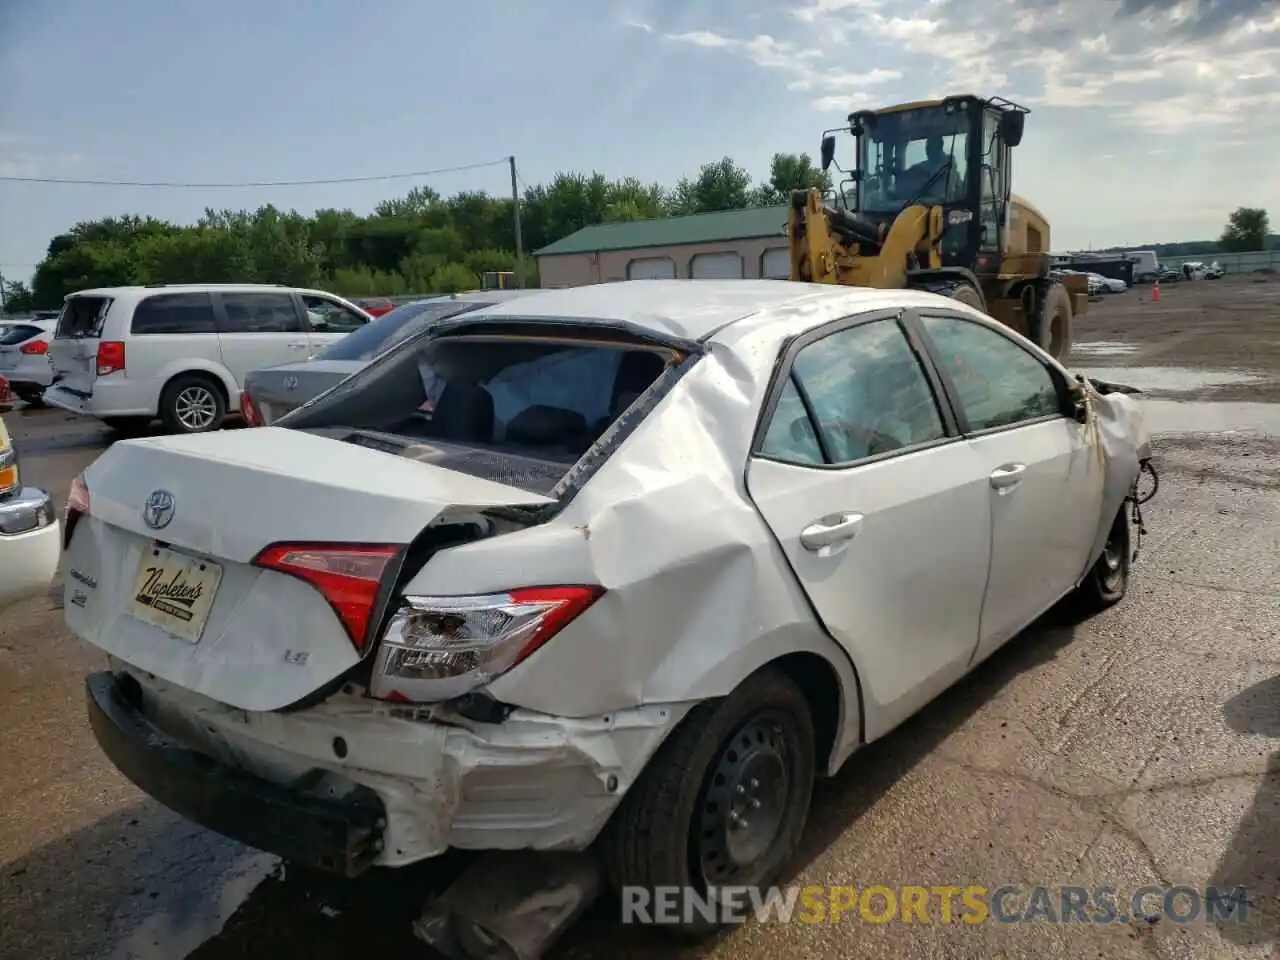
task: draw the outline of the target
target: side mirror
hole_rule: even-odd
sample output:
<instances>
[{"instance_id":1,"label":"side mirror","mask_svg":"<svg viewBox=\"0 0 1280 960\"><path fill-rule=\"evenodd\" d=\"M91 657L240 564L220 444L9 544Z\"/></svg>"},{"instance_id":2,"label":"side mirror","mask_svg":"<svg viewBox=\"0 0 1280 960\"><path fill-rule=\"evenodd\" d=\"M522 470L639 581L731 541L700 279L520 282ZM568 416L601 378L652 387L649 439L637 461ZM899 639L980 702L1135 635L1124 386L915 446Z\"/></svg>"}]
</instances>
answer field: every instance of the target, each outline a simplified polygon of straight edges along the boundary
<instances>
[{"instance_id":1,"label":"side mirror","mask_svg":"<svg viewBox=\"0 0 1280 960\"><path fill-rule=\"evenodd\" d=\"M828 135L821 140L821 166L823 171L828 170L834 159L836 144L834 136Z\"/></svg>"},{"instance_id":2,"label":"side mirror","mask_svg":"<svg viewBox=\"0 0 1280 960\"><path fill-rule=\"evenodd\" d=\"M1023 136L1026 115L1019 111L1009 111L1001 115L1000 123L1001 137L1007 147L1017 147L1020 143Z\"/></svg>"}]
</instances>

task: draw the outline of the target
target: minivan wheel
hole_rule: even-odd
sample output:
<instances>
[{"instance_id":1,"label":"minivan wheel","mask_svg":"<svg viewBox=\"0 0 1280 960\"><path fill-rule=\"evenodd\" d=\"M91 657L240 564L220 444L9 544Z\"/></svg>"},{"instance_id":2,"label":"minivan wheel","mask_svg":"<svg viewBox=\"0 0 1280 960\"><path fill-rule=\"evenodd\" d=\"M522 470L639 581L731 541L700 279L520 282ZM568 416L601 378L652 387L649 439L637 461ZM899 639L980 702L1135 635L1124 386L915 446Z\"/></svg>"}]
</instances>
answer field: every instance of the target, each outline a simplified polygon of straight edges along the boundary
<instances>
[{"instance_id":1,"label":"minivan wheel","mask_svg":"<svg viewBox=\"0 0 1280 960\"><path fill-rule=\"evenodd\" d=\"M807 700L793 681L783 674L766 668L750 677L728 697L698 705L661 746L623 800L602 837L602 852L611 885L620 892L625 888L648 889L652 908L655 888L677 888L704 899L712 888L759 887L763 892L776 883L794 855L807 819L815 772L815 736ZM680 925L665 928L682 937L705 937L718 931L727 917L705 915L681 902L676 912Z\"/></svg>"},{"instance_id":2,"label":"minivan wheel","mask_svg":"<svg viewBox=\"0 0 1280 960\"><path fill-rule=\"evenodd\" d=\"M208 377L195 374L178 376L167 385L162 395L160 405L160 416L166 428L173 433L199 433L220 429L226 414L226 402L219 387Z\"/></svg>"}]
</instances>

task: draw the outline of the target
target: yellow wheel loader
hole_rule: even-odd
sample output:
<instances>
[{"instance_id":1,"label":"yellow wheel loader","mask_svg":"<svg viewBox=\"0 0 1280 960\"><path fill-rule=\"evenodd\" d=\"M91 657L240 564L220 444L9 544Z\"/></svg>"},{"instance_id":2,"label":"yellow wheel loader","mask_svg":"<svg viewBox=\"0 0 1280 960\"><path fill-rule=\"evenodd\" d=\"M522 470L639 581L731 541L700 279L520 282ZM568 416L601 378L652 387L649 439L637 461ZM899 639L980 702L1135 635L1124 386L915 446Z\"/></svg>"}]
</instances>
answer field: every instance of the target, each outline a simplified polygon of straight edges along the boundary
<instances>
[{"instance_id":1,"label":"yellow wheel loader","mask_svg":"<svg viewBox=\"0 0 1280 960\"><path fill-rule=\"evenodd\" d=\"M983 98L968 94L851 113L846 127L824 132L821 163L825 171L835 162L836 134L848 132L855 140L856 160L829 202L818 189L793 192L789 214L790 278L795 281L934 291L980 309L1065 360L1071 349L1072 319L1088 308L1087 277L1050 275L1049 222L1032 204L1011 193L1012 151L1021 141L1028 109L1001 98Z\"/></svg>"}]
</instances>

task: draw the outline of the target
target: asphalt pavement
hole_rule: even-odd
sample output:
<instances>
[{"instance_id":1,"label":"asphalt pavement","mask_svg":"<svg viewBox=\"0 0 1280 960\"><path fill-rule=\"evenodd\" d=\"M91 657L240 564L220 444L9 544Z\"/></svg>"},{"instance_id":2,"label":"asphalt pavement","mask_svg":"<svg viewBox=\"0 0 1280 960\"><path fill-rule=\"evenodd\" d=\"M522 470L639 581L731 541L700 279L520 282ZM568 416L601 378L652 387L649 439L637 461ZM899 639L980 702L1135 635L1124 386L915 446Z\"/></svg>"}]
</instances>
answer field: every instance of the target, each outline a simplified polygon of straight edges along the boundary
<instances>
[{"instance_id":1,"label":"asphalt pavement","mask_svg":"<svg viewBox=\"0 0 1280 960\"><path fill-rule=\"evenodd\" d=\"M983 923L868 922L855 911L837 922L746 925L712 944L676 947L652 931L617 924L615 906L601 905L553 951L553 957L898 958L1130 957L1179 959L1280 958L1280 446L1263 430L1159 435L1160 494L1145 509L1147 529L1129 595L1118 607L1081 624L1055 611L893 734L854 757L837 779L819 784L796 884L920 886L1116 887L1122 895L1144 885L1248 889L1246 922L1136 918L1111 924ZM82 677L102 661L65 631L58 588L0 616L0 954L16 958L322 958L369 954L432 957L408 932L426 894L452 876L453 861L342 883L294 875L274 860L190 825L140 794L100 755L85 722ZM73 476L99 454L112 435L95 424L46 410L19 410L5 416L23 456L24 477L64 498ZM1124 367L1137 387L1167 360L1168 342L1153 334L1160 307L1135 292L1099 305L1076 333L1082 363ZM1212 365L1253 371L1259 400L1272 400L1280 365L1247 353ZM1214 400L1212 384L1157 394L1193 413ZM1233 382L1231 400L1247 404L1253 393ZM1191 290L1174 309L1191 310ZM1160 428L1181 427L1176 414Z\"/></svg>"}]
</instances>

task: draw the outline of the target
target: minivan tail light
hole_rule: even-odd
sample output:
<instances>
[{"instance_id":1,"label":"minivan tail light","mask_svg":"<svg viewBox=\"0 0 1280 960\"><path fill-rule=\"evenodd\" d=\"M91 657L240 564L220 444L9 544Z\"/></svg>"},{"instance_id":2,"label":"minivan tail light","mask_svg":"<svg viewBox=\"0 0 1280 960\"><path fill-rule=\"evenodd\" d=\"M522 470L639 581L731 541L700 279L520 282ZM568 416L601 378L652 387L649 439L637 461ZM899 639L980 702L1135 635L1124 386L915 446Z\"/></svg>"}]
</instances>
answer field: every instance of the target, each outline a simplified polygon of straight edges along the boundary
<instances>
[{"instance_id":1,"label":"minivan tail light","mask_svg":"<svg viewBox=\"0 0 1280 960\"><path fill-rule=\"evenodd\" d=\"M98 344L96 364L97 368L97 376L105 376L115 372L123 372L125 368L125 343L118 341L103 341Z\"/></svg>"},{"instance_id":2,"label":"minivan tail light","mask_svg":"<svg viewBox=\"0 0 1280 960\"><path fill-rule=\"evenodd\" d=\"M44 355L48 353L48 343L44 340L40 339L36 339L23 344L19 348L19 352L25 355L32 356Z\"/></svg>"},{"instance_id":3,"label":"minivan tail light","mask_svg":"<svg viewBox=\"0 0 1280 960\"><path fill-rule=\"evenodd\" d=\"M322 594L336 613L357 652L363 654L366 650L369 628L377 603L383 576L388 566L401 552L401 546L380 544L375 545L305 543L269 545L253 561L253 565L296 577L310 584Z\"/></svg>"},{"instance_id":4,"label":"minivan tail light","mask_svg":"<svg viewBox=\"0 0 1280 960\"><path fill-rule=\"evenodd\" d=\"M447 701L474 691L520 664L592 605L605 591L597 585L536 586L497 594L445 597L407 597L390 619L381 639L369 692L376 698L399 703L427 703Z\"/></svg>"}]
</instances>

